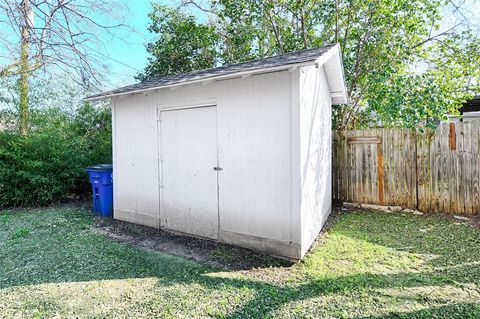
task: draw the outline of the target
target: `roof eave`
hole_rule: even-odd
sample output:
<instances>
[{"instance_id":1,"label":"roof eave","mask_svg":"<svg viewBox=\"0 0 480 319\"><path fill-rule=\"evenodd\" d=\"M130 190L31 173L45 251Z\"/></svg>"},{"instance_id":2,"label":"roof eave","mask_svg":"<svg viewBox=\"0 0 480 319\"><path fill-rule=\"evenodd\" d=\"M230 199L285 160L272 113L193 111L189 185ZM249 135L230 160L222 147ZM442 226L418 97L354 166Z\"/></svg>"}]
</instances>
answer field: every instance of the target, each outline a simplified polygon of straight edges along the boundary
<instances>
[{"instance_id":1,"label":"roof eave","mask_svg":"<svg viewBox=\"0 0 480 319\"><path fill-rule=\"evenodd\" d=\"M276 72L300 67L315 64L317 60L312 60L304 62L287 64L279 66L267 68L263 68L228 74L211 76L198 79L184 81L167 85L158 86L124 92L117 93L111 94L107 93L103 95L99 96L88 97L84 99L84 101L93 102L112 98L122 96L134 94L150 92L151 91L193 84L201 84L199 83L239 78L247 76Z\"/></svg>"}]
</instances>

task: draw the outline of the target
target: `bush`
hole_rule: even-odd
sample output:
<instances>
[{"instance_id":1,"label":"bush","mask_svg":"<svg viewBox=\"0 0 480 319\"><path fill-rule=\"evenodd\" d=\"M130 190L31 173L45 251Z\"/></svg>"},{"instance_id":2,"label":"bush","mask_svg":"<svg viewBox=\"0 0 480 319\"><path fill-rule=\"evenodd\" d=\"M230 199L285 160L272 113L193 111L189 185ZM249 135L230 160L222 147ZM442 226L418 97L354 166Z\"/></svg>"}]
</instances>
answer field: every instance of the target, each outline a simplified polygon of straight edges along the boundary
<instances>
[{"instance_id":1,"label":"bush","mask_svg":"<svg viewBox=\"0 0 480 319\"><path fill-rule=\"evenodd\" d=\"M84 104L73 114L57 108L52 108L32 111L31 118L32 132L27 136L23 136L13 131L0 132L0 207L48 205L54 202L63 200L72 195L79 195L87 193L90 189L85 167L99 163L111 163L111 120L110 109L106 107L95 108L88 104Z\"/></svg>"}]
</instances>

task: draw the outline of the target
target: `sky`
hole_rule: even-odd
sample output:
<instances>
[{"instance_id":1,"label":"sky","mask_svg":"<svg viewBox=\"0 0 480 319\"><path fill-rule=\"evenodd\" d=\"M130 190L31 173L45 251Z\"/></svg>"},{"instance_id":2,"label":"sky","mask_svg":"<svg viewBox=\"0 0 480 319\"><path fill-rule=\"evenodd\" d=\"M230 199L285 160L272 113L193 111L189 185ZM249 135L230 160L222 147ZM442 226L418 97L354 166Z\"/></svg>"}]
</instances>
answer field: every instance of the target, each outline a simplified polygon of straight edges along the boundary
<instances>
[{"instance_id":1,"label":"sky","mask_svg":"<svg viewBox=\"0 0 480 319\"><path fill-rule=\"evenodd\" d=\"M148 53L146 51L145 45L155 37L147 31L149 21L148 14L151 8L151 0L118 0L125 3L129 8L124 14L127 24L135 31L127 30L121 30L118 37L114 39L105 39L106 46L103 51L106 57L104 63L108 65L111 71L107 78L109 79L105 85L108 88L112 88L130 84L135 82L134 76L143 69L147 62ZM466 0L466 6L468 9L466 13L473 23L480 14L480 1L474 0ZM441 25L441 29L447 29L458 22L458 16L445 15ZM179 4L180 0L156 0L156 2L174 6ZM201 20L203 18L199 12L191 11ZM200 0L200 3L206 1Z\"/></svg>"},{"instance_id":2,"label":"sky","mask_svg":"<svg viewBox=\"0 0 480 319\"><path fill-rule=\"evenodd\" d=\"M108 89L135 83L134 76L140 72L146 66L148 54L145 47L148 42L153 40L155 36L148 32L148 26L150 19L147 17L151 10L151 0L119 0L127 5L128 9L123 14L126 23L131 28L122 29L117 31L118 36L112 39L104 38L105 47L101 50L105 57L104 63L108 66L111 71L108 77L108 83L104 84ZM162 1L156 0L155 2L167 5L174 6L179 4L180 0L166 0ZM189 11L202 21L204 18L201 13L190 7Z\"/></svg>"},{"instance_id":3,"label":"sky","mask_svg":"<svg viewBox=\"0 0 480 319\"><path fill-rule=\"evenodd\" d=\"M147 0L131 0L128 4L128 10L124 13L125 21L131 28L119 30L116 37L108 39L106 34L104 40L105 45L104 49L105 59L103 62L110 68L108 79L107 87L116 87L133 83L135 81L133 77L138 73L143 70L147 62L147 58L146 43L153 39L153 35L149 33L147 29L149 21L148 15L151 8L151 1Z\"/></svg>"},{"instance_id":4,"label":"sky","mask_svg":"<svg viewBox=\"0 0 480 319\"><path fill-rule=\"evenodd\" d=\"M143 70L147 62L148 54L145 47L147 43L154 40L154 36L147 30L149 22L148 14L151 10L151 0L115 0L119 5L121 9L117 14L123 17L129 28L122 28L115 30L114 38L106 33L101 35L100 41L101 45L95 47L96 52L108 69L108 74L105 74L106 81L104 88L109 89L127 85L136 82L134 76ZM466 0L468 9L467 14L472 22L480 23L478 17L480 14L480 1L476 0ZM455 24L458 17L446 16L441 24L443 29ZM173 6L177 6L182 0L155 0L155 2ZM198 17L200 21L205 19L204 15L199 11L192 10L190 5L190 12ZM109 21L110 17L95 17L113 23L115 22ZM203 5L207 4L209 0L197 0ZM2 58L0 54L0 62L4 62Z\"/></svg>"},{"instance_id":5,"label":"sky","mask_svg":"<svg viewBox=\"0 0 480 319\"><path fill-rule=\"evenodd\" d=\"M108 74L104 74L107 81L104 88L111 88L129 84L135 82L134 76L143 70L147 62L147 52L145 46L149 41L153 40L154 36L148 32L147 28L150 20L148 16L151 10L151 0L111 0L114 5L119 7L110 15L99 13L95 16L95 11L92 11L92 19L99 22L104 25L115 25L123 21L129 27L125 28L118 28L113 30L114 36L113 37L106 32L102 32L100 28L97 30L92 30L100 40L87 45L92 51L95 56L101 60L102 64L106 65L108 69ZM0 23L0 67L12 63L12 56L10 52L16 52L18 46L19 34L16 26L12 27ZM179 0L154 0L157 2L169 5L178 5ZM34 17L36 27L42 26L44 22L37 13ZM0 11L0 22L8 20L3 11ZM10 0L12 5L20 0ZM76 0L79 4L86 0Z\"/></svg>"}]
</instances>

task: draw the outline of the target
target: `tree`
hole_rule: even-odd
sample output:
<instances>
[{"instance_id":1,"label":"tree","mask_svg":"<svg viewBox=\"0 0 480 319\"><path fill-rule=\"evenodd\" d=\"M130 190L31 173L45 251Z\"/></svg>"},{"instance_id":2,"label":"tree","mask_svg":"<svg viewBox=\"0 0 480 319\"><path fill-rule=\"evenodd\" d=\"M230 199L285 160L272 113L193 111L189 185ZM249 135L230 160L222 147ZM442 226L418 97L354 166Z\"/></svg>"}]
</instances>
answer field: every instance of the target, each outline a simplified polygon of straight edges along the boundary
<instances>
[{"instance_id":1,"label":"tree","mask_svg":"<svg viewBox=\"0 0 480 319\"><path fill-rule=\"evenodd\" d=\"M1 52L7 53L0 61L7 61L6 65L0 66L0 76L18 76L19 112L19 128L23 135L28 134L29 124L29 78L33 72L40 70L62 73L63 77L67 75L85 87L90 87L100 84L100 78L98 68L102 65L93 45L101 42L98 33L107 32L113 36L112 30L124 25L116 22L112 24L101 22L107 17L114 19L122 19L113 13L116 6L113 2L98 0L85 0L81 1L63 0L0 0L0 23L5 31L0 34L0 40Z\"/></svg>"},{"instance_id":2,"label":"tree","mask_svg":"<svg viewBox=\"0 0 480 319\"><path fill-rule=\"evenodd\" d=\"M152 11L149 15L151 21L149 27L149 31L158 35L158 37L154 42L147 45L147 50L151 56L148 60L148 64L143 72L137 75L137 79L144 80L159 76L167 76L201 69L210 68L215 66L216 60L216 49L215 49L217 38L214 27L198 23L193 15L187 15L180 11L158 4L153 4Z\"/></svg>"},{"instance_id":3,"label":"tree","mask_svg":"<svg viewBox=\"0 0 480 319\"><path fill-rule=\"evenodd\" d=\"M451 28L441 30L439 24L443 17L441 12L451 12L447 6L450 2L439 0L380 0L374 1L332 0L268 1L241 0L215 0L214 5L218 14L218 24L225 30L223 55L228 57L227 61L240 61L245 53L240 51L239 55L229 54L237 49L232 48L230 39L236 39L234 43L251 43L249 54L259 57L312 47L337 42L341 44L346 76L349 104L338 107L334 111L335 126L342 129L367 125L399 125L411 127L432 122L432 118L441 118L447 112L454 112L468 96L477 89L479 66L478 37L460 27L466 23L457 23ZM408 92L419 92L419 88L423 95L416 97ZM404 109L418 110L408 116ZM241 40L242 33L237 31L250 30ZM437 63L445 56L444 63ZM386 97L380 93L390 92ZM458 5L452 9L458 11Z\"/></svg>"},{"instance_id":4,"label":"tree","mask_svg":"<svg viewBox=\"0 0 480 319\"><path fill-rule=\"evenodd\" d=\"M177 11L190 6L205 12L218 35L218 41L214 46L219 63L233 63L337 42L341 45L344 62L349 104L334 108L334 125L341 129L370 125L417 127L419 125L428 125L448 112L455 112L462 102L478 89L479 69L479 41L460 6L449 0L387 0L365 1L343 0L213 0L207 8L194 1L184 1ZM444 13L460 15L461 21L449 28L441 28L440 23L444 17Z\"/></svg>"},{"instance_id":5,"label":"tree","mask_svg":"<svg viewBox=\"0 0 480 319\"><path fill-rule=\"evenodd\" d=\"M444 119L446 114L457 114L462 102L472 97L472 92L478 89L478 80L480 76L480 41L465 42L465 38L471 38L470 31L465 33L439 40L427 48L426 57L421 60L417 58L415 61L421 70L413 72L407 69L391 75L387 78L379 80L368 85L365 103L368 105L361 116L357 116L358 125L364 126L373 121L367 117L377 115L377 122L385 126L395 126L415 128L421 125L432 127L436 125L439 119Z\"/></svg>"}]
</instances>

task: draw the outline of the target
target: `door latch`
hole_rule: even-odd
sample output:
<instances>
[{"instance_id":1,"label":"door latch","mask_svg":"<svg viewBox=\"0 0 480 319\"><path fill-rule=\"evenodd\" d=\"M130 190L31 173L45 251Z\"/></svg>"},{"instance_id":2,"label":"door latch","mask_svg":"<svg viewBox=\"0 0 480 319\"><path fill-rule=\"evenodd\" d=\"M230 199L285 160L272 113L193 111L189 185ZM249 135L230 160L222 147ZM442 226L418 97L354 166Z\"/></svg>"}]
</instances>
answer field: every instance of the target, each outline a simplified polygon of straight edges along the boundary
<instances>
[{"instance_id":1,"label":"door latch","mask_svg":"<svg viewBox=\"0 0 480 319\"><path fill-rule=\"evenodd\" d=\"M213 169L216 171L221 171L224 169L220 167L214 167Z\"/></svg>"}]
</instances>

